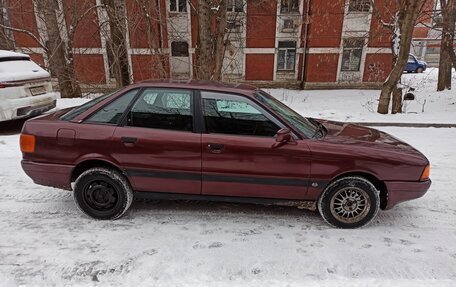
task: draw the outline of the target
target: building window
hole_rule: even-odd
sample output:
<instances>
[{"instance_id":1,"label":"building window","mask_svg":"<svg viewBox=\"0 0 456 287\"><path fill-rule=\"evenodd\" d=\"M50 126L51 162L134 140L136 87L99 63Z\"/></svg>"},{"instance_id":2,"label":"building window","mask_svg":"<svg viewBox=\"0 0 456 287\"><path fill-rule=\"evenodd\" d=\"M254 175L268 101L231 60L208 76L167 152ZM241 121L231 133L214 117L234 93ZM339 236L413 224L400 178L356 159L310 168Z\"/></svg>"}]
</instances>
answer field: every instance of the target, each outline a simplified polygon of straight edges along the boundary
<instances>
[{"instance_id":1,"label":"building window","mask_svg":"<svg viewBox=\"0 0 456 287\"><path fill-rule=\"evenodd\" d=\"M293 18L284 19L283 21L282 32L286 33L295 32L299 24L296 18L292 17Z\"/></svg>"},{"instance_id":2,"label":"building window","mask_svg":"<svg viewBox=\"0 0 456 287\"><path fill-rule=\"evenodd\" d=\"M171 54L172 56L181 57L188 57L189 55L189 50L188 52L189 46L187 42L180 41L178 42L172 42L171 45Z\"/></svg>"},{"instance_id":3,"label":"building window","mask_svg":"<svg viewBox=\"0 0 456 287\"><path fill-rule=\"evenodd\" d=\"M170 9L168 9L172 12L186 12L187 10L186 0L170 0Z\"/></svg>"},{"instance_id":4,"label":"building window","mask_svg":"<svg viewBox=\"0 0 456 287\"><path fill-rule=\"evenodd\" d=\"M243 6L244 6L243 0L228 0L227 5L227 11L230 12L243 12L244 10Z\"/></svg>"},{"instance_id":5,"label":"building window","mask_svg":"<svg viewBox=\"0 0 456 287\"><path fill-rule=\"evenodd\" d=\"M281 10L280 8L281 13L288 13L299 12L299 0L281 0Z\"/></svg>"},{"instance_id":6,"label":"building window","mask_svg":"<svg viewBox=\"0 0 456 287\"><path fill-rule=\"evenodd\" d=\"M294 41L285 41L283 42L279 42L278 47L277 71L292 71L295 69L296 49L296 42Z\"/></svg>"},{"instance_id":7,"label":"building window","mask_svg":"<svg viewBox=\"0 0 456 287\"><path fill-rule=\"evenodd\" d=\"M350 0L349 5L349 12L369 12L370 10L370 1L372 0Z\"/></svg>"},{"instance_id":8,"label":"building window","mask_svg":"<svg viewBox=\"0 0 456 287\"><path fill-rule=\"evenodd\" d=\"M355 38L353 39L345 39L344 41L342 62L341 71L360 71L360 66L363 49L364 43L364 39Z\"/></svg>"}]
</instances>

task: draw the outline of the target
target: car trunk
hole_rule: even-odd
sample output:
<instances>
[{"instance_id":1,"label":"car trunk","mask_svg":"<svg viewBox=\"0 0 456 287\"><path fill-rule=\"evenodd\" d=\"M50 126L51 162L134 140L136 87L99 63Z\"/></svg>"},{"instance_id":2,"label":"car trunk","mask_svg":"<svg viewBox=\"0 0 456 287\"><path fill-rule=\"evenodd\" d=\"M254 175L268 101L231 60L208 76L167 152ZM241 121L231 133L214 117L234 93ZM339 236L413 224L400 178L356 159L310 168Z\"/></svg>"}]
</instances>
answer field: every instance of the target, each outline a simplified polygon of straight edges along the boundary
<instances>
[{"instance_id":1,"label":"car trunk","mask_svg":"<svg viewBox=\"0 0 456 287\"><path fill-rule=\"evenodd\" d=\"M23 87L22 97L35 96L52 92L52 86L50 82L50 74L27 57L2 57L0 60L0 84L3 88L16 87ZM18 96L11 96L11 97L15 98ZM10 96L6 95L8 99Z\"/></svg>"}]
</instances>

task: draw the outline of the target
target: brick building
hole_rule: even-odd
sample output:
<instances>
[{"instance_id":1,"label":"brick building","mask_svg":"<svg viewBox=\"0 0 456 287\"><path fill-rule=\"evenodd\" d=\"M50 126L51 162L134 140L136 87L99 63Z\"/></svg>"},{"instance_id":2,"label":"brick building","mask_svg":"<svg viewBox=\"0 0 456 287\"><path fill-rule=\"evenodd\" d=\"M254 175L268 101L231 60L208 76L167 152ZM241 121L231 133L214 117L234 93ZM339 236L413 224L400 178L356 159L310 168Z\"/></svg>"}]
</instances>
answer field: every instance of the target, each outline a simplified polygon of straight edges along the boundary
<instances>
[{"instance_id":1,"label":"brick building","mask_svg":"<svg viewBox=\"0 0 456 287\"><path fill-rule=\"evenodd\" d=\"M377 85L384 80L390 71L392 62L390 34L373 14L368 0L228 0L228 19L227 23L228 39L223 71L224 80L252 82L257 85L298 86L304 79L305 87L312 88L338 86L356 87ZM167 75L174 78L192 78L198 31L196 10L197 0L153 0L154 8L142 18L140 2L133 0L126 0L128 58L130 74L134 82L156 77L154 54L159 52L165 55ZM104 86L115 84L110 68L111 59L106 34L106 12L101 5L103 0L59 0L62 8L76 2L89 6L100 5L84 17L77 27L74 36L74 59L77 78L84 84ZM30 31L38 37L46 37L45 25L36 12L32 0L0 0L8 4L2 15L12 27ZM31 53L34 60L46 67L47 60L43 50L30 35L16 31L9 31L10 38L14 40L16 50ZM388 20L394 13L394 0L375 0L378 14ZM158 45L152 46L148 40L148 32L158 39ZM155 19L161 19L150 24L150 15ZM61 32L64 40L66 31Z\"/></svg>"}]
</instances>

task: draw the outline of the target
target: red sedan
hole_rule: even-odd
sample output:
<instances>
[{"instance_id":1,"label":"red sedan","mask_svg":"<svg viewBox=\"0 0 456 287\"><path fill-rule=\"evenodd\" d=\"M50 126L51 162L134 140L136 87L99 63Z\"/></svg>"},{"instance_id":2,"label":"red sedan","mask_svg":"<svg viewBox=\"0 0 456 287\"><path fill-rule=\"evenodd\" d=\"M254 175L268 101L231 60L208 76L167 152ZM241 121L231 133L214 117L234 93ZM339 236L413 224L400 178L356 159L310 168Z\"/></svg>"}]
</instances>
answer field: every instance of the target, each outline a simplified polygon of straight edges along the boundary
<instances>
[{"instance_id":1,"label":"red sedan","mask_svg":"<svg viewBox=\"0 0 456 287\"><path fill-rule=\"evenodd\" d=\"M134 197L161 199L192 199L284 205L318 210L327 223L337 227L352 228L367 225L381 209L389 209L399 202L422 197L431 185L429 177L430 165L426 157L411 146L383 132L357 125L305 118L263 91L251 86L206 82L151 81L132 85L110 94L95 99L79 107L63 110L27 121L23 128L20 145L23 153L22 168L38 184L72 190L76 204L87 215L99 219L117 219L126 212Z\"/></svg>"}]
</instances>

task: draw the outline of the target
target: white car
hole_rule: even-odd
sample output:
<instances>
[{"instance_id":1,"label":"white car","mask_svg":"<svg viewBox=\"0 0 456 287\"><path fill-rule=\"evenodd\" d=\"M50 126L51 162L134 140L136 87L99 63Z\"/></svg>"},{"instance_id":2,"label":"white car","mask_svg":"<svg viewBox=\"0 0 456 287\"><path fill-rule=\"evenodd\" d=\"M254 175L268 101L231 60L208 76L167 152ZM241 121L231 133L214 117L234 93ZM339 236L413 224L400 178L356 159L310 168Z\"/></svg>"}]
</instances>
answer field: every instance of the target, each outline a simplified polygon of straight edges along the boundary
<instances>
[{"instance_id":1,"label":"white car","mask_svg":"<svg viewBox=\"0 0 456 287\"><path fill-rule=\"evenodd\" d=\"M52 89L50 74L30 59L29 55L4 50L0 50L0 122L10 120L34 116L56 107L56 94Z\"/></svg>"}]
</instances>

